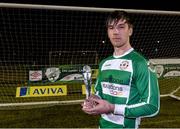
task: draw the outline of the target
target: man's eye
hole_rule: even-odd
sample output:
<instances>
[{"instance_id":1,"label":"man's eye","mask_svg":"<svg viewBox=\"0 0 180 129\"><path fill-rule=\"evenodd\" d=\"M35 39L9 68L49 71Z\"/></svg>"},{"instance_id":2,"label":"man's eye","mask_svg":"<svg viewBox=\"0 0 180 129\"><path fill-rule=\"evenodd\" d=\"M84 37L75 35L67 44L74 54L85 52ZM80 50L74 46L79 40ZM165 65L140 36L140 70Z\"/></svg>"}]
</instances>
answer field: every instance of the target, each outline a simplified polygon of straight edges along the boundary
<instances>
[{"instance_id":1,"label":"man's eye","mask_svg":"<svg viewBox=\"0 0 180 129\"><path fill-rule=\"evenodd\" d=\"M116 28L120 29L124 28L124 26L119 26Z\"/></svg>"},{"instance_id":2,"label":"man's eye","mask_svg":"<svg viewBox=\"0 0 180 129\"><path fill-rule=\"evenodd\" d=\"M113 26L110 26L107 28L112 29L113 29Z\"/></svg>"}]
</instances>

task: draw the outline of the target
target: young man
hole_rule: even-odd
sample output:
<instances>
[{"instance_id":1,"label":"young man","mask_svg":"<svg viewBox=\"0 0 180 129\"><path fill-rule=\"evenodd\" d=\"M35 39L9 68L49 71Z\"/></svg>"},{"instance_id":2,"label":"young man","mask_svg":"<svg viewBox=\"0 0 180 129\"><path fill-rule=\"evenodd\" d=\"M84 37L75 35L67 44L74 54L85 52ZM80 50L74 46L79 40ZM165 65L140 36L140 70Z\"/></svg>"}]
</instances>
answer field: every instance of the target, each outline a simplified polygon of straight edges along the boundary
<instances>
[{"instance_id":1,"label":"young man","mask_svg":"<svg viewBox=\"0 0 180 129\"><path fill-rule=\"evenodd\" d=\"M114 48L114 54L100 62L99 69L99 73L95 87L95 95L93 95L82 104L82 109L85 113L93 115L97 115L101 114L100 124L100 128L137 128L140 123L140 118L145 117L151 117L157 115L159 111L160 105L160 97L158 85L158 81L155 72L150 67L148 63L145 58L136 52L132 47L130 43L130 37L133 32L133 26L130 18L128 13L124 11L113 11L107 20L107 30L108 36Z\"/></svg>"}]
</instances>

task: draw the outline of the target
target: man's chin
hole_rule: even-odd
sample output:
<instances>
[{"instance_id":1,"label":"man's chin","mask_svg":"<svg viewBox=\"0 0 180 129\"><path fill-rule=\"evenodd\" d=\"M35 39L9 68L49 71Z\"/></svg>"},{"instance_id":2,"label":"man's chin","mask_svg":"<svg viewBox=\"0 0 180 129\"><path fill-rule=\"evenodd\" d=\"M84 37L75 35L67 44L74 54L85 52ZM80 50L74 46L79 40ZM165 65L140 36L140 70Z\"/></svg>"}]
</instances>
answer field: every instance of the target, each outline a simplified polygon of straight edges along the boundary
<instances>
[{"instance_id":1,"label":"man's chin","mask_svg":"<svg viewBox=\"0 0 180 129\"><path fill-rule=\"evenodd\" d=\"M120 48L124 45L120 44L114 44L113 46L117 48Z\"/></svg>"}]
</instances>

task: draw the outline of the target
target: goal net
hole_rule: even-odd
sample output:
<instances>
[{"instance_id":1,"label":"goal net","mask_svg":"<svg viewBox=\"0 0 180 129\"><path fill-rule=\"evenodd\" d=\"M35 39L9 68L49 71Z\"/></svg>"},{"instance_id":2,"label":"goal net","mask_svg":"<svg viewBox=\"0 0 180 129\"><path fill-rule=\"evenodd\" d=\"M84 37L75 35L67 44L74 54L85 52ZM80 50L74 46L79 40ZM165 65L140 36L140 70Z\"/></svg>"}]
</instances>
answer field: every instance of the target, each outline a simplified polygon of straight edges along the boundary
<instances>
[{"instance_id":1,"label":"goal net","mask_svg":"<svg viewBox=\"0 0 180 129\"><path fill-rule=\"evenodd\" d=\"M82 69L84 65L89 65L92 69L92 87L94 84L97 76L98 64L101 60L113 53L113 49L107 37L105 25L105 21L109 13L116 9L94 8L78 7L58 6L38 5L14 4L0 3L0 21L1 25L0 34L0 89L0 106L39 105L46 105L74 103L78 103L85 98L85 94L82 73ZM126 9L132 16L134 20L134 31L131 40L132 45L136 50L149 59L162 59L180 58L179 48L180 34L180 13L176 12L143 10L130 10ZM165 64L163 63L165 71L176 71L175 74L171 74L168 76L163 76L159 79L161 94L163 96L175 96L174 98L179 99L180 93L179 89L180 83L180 69L179 62L174 66L170 67L171 63ZM161 64L155 63L155 65L163 65ZM161 66L157 66L157 71Z\"/></svg>"}]
</instances>

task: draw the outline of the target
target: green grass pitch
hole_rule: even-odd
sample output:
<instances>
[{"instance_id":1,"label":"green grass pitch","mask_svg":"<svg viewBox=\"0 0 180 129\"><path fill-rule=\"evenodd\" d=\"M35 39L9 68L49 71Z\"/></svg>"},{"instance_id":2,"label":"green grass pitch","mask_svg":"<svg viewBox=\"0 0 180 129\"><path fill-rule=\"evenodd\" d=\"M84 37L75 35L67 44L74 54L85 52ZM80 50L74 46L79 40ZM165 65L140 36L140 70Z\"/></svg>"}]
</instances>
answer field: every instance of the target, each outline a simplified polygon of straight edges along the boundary
<instances>
[{"instance_id":1,"label":"green grass pitch","mask_svg":"<svg viewBox=\"0 0 180 129\"><path fill-rule=\"evenodd\" d=\"M98 128L98 120L99 116L94 116L88 115L81 111L81 107L80 104L76 104L78 105L67 105L53 106L41 108L32 109L10 110L1 110L0 113L0 128ZM169 97L161 99L161 108L160 112L156 117L150 118L146 118L142 119L142 123L140 127L143 128L179 128L180 126L180 109L180 102L177 100L176 100Z\"/></svg>"},{"instance_id":2,"label":"green grass pitch","mask_svg":"<svg viewBox=\"0 0 180 129\"><path fill-rule=\"evenodd\" d=\"M32 107L24 107L18 108L14 107L8 110L4 109L0 109L0 128L98 128L98 122L99 116L93 116L85 114L81 109L80 103L73 105L47 105L44 107L41 106L36 108ZM160 113L156 117L150 118L143 118L141 124L140 128L180 128L180 101L169 97L164 97L166 98L161 98L161 102ZM11 84L7 85L5 86L0 85L1 99L1 103L6 102L24 102L26 101L31 102L36 101L40 101L42 97L38 98L30 98L17 100L11 95L15 93L14 89L17 86L10 87ZM163 79L159 80L161 94L168 93L180 86L180 78L171 78L169 79ZM86 97L79 92L74 92L66 98L63 98L63 100L82 99ZM77 89L77 84L73 84L75 85L70 90L76 91L80 91L79 86ZM44 100L51 101L51 97L48 97ZM61 101L60 96L54 99ZM180 92L176 92L179 97Z\"/></svg>"}]
</instances>

